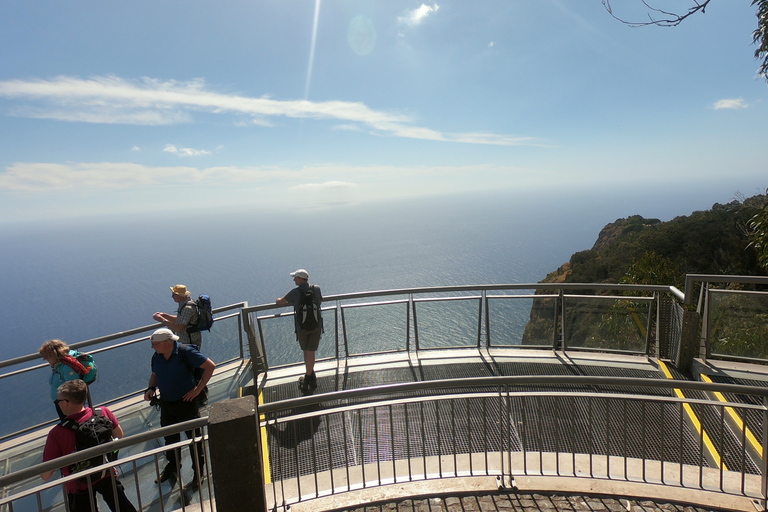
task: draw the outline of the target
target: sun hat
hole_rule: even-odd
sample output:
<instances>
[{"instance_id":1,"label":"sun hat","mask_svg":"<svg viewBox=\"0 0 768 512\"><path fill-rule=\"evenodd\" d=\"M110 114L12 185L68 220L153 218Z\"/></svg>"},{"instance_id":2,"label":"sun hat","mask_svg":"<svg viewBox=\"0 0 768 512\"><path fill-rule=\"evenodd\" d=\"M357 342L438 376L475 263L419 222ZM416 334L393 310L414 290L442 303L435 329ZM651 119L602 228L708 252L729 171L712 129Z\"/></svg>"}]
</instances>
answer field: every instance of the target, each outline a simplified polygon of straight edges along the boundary
<instances>
[{"instance_id":1,"label":"sun hat","mask_svg":"<svg viewBox=\"0 0 768 512\"><path fill-rule=\"evenodd\" d=\"M305 279L309 279L309 275L307 271L304 269L299 269L294 272L290 273L290 276L295 277L299 277Z\"/></svg>"},{"instance_id":2,"label":"sun hat","mask_svg":"<svg viewBox=\"0 0 768 512\"><path fill-rule=\"evenodd\" d=\"M188 291L186 286L181 284L177 284L177 285L170 287L172 293L181 296L189 296L190 292Z\"/></svg>"}]
</instances>

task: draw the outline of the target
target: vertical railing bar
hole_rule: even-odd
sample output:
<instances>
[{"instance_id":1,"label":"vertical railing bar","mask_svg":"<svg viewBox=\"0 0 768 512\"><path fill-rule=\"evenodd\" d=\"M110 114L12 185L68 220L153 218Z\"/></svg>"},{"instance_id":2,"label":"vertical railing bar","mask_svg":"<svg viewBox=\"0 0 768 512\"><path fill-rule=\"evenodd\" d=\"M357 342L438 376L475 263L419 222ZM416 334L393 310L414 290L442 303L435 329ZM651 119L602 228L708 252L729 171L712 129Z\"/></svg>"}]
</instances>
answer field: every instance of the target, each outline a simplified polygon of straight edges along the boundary
<instances>
[{"instance_id":1,"label":"vertical railing bar","mask_svg":"<svg viewBox=\"0 0 768 512\"><path fill-rule=\"evenodd\" d=\"M519 429L521 444L521 450L523 458L523 474L528 476L527 459L527 412L527 403L526 405L527 398L524 396L520 396L520 402L521 420L522 424Z\"/></svg>"},{"instance_id":2,"label":"vertical railing bar","mask_svg":"<svg viewBox=\"0 0 768 512\"><path fill-rule=\"evenodd\" d=\"M679 421L679 431L679 473L678 478L681 483L682 487L685 487L683 479L683 472L684 452L683 448L684 438L684 407L682 402L679 402L678 406L679 412L678 411Z\"/></svg>"},{"instance_id":3,"label":"vertical railing bar","mask_svg":"<svg viewBox=\"0 0 768 512\"><path fill-rule=\"evenodd\" d=\"M421 440L422 446L421 448L423 461L424 479L427 480L427 460L426 449L427 443L425 429L424 404L424 402L419 402L420 419L421 427Z\"/></svg>"},{"instance_id":4,"label":"vertical railing bar","mask_svg":"<svg viewBox=\"0 0 768 512\"><path fill-rule=\"evenodd\" d=\"M487 432L488 427L487 420L487 400L482 398L482 411L483 439L483 445L485 472L488 475L490 464L489 460Z\"/></svg>"},{"instance_id":5,"label":"vertical railing bar","mask_svg":"<svg viewBox=\"0 0 768 512\"><path fill-rule=\"evenodd\" d=\"M555 417L553 421L555 428L555 457L556 473L558 476L562 476L560 472L561 436L561 422L562 416L558 414L556 410L552 412L555 413ZM558 397L553 397L553 402L557 404Z\"/></svg>"},{"instance_id":6,"label":"vertical railing bar","mask_svg":"<svg viewBox=\"0 0 768 512\"><path fill-rule=\"evenodd\" d=\"M349 348L348 335L346 325L346 317L344 308L340 306L341 312L341 317L342 335L344 344L345 352L345 358L349 359Z\"/></svg>"},{"instance_id":7,"label":"vertical railing bar","mask_svg":"<svg viewBox=\"0 0 768 512\"><path fill-rule=\"evenodd\" d=\"M576 410L576 397L571 396L572 406L569 411L571 419L570 438L570 446L572 458L572 470L574 478L577 475L576 470L576 457L575 436L574 432L576 423L575 424Z\"/></svg>"},{"instance_id":8,"label":"vertical railing bar","mask_svg":"<svg viewBox=\"0 0 768 512\"><path fill-rule=\"evenodd\" d=\"M405 424L406 449L406 453L408 472L408 477L409 481L413 481L412 461L411 460L412 456L411 449L411 433L409 417L408 409L410 404L404 404Z\"/></svg>"},{"instance_id":9,"label":"vertical railing bar","mask_svg":"<svg viewBox=\"0 0 768 512\"><path fill-rule=\"evenodd\" d=\"M544 428L545 428L541 420L541 412L542 410L540 400L540 396L536 395L536 406L535 410L537 430L539 434L538 442L539 462L539 472L542 476L544 473L544 468L543 455L544 449L543 436L542 436Z\"/></svg>"},{"instance_id":10,"label":"vertical railing bar","mask_svg":"<svg viewBox=\"0 0 768 512\"><path fill-rule=\"evenodd\" d=\"M643 400L640 401L641 409L641 442L642 464L642 481L647 483L647 462L648 458L646 437L647 419L647 401Z\"/></svg>"},{"instance_id":11,"label":"vertical railing bar","mask_svg":"<svg viewBox=\"0 0 768 512\"><path fill-rule=\"evenodd\" d=\"M485 295L485 290L482 290L481 295L478 300L478 312L477 335L477 348L480 349L481 347L482 323L483 317L483 298Z\"/></svg>"},{"instance_id":12,"label":"vertical railing bar","mask_svg":"<svg viewBox=\"0 0 768 512\"><path fill-rule=\"evenodd\" d=\"M315 491L315 497L319 497L318 465L317 448L315 439L315 435L311 435L311 450L314 481ZM309 419L310 422L314 421L314 417Z\"/></svg>"},{"instance_id":13,"label":"vertical railing bar","mask_svg":"<svg viewBox=\"0 0 768 512\"><path fill-rule=\"evenodd\" d=\"M699 489L703 489L703 469L705 461L704 442L704 427L705 426L701 425L699 435Z\"/></svg>"},{"instance_id":14,"label":"vertical railing bar","mask_svg":"<svg viewBox=\"0 0 768 512\"><path fill-rule=\"evenodd\" d=\"M511 478L513 474L512 458L512 439L513 431L512 400L510 394L510 389L508 385L505 385L506 400L507 408L506 416L508 423L507 438L508 470L508 474Z\"/></svg>"},{"instance_id":15,"label":"vertical railing bar","mask_svg":"<svg viewBox=\"0 0 768 512\"><path fill-rule=\"evenodd\" d=\"M746 436L747 426L746 421L747 411L743 412L744 419L741 430L742 437L741 442L741 492L743 496L745 493L746 478L747 468L746 456L747 446Z\"/></svg>"},{"instance_id":16,"label":"vertical railing bar","mask_svg":"<svg viewBox=\"0 0 768 512\"><path fill-rule=\"evenodd\" d=\"M436 410L435 418L436 420L435 427L437 434L437 442L438 464L438 474L440 478L443 478L442 455L442 434L440 412L440 407L441 401L436 399L435 404Z\"/></svg>"},{"instance_id":17,"label":"vertical railing bar","mask_svg":"<svg viewBox=\"0 0 768 512\"><path fill-rule=\"evenodd\" d=\"M725 436L724 427L725 413L725 409L723 405L719 405L718 407L720 411L719 439L720 443L719 442L721 456L719 465L720 489L722 492L724 489L724 472L725 462L724 458L726 453L725 446Z\"/></svg>"},{"instance_id":18,"label":"vertical railing bar","mask_svg":"<svg viewBox=\"0 0 768 512\"><path fill-rule=\"evenodd\" d=\"M326 426L326 444L328 455L329 466L328 469L330 477L331 486L331 494L335 494L334 469L333 451L331 450L332 442L331 444L330 427L330 421L331 415L324 415ZM343 421L343 415L342 417L342 423ZM317 419L320 421L320 418Z\"/></svg>"},{"instance_id":19,"label":"vertical railing bar","mask_svg":"<svg viewBox=\"0 0 768 512\"><path fill-rule=\"evenodd\" d=\"M666 404L663 402L658 402L661 411L659 417L659 421L656 427L659 432L659 436L661 440L660 453L661 466L660 469L660 479L662 484L666 484L666 439L667 441L666 430L664 427L665 423L665 418Z\"/></svg>"},{"instance_id":20,"label":"vertical railing bar","mask_svg":"<svg viewBox=\"0 0 768 512\"><path fill-rule=\"evenodd\" d=\"M410 352L411 331L410 327L411 321L411 304L413 304L413 295L409 293L408 300L405 304L406 314L406 352Z\"/></svg>"},{"instance_id":21,"label":"vertical railing bar","mask_svg":"<svg viewBox=\"0 0 768 512\"><path fill-rule=\"evenodd\" d=\"M456 424L455 403L455 399L451 399L450 402L451 421L452 439L452 449L454 464L454 476L458 476L458 461L456 435Z\"/></svg>"},{"instance_id":22,"label":"vertical railing bar","mask_svg":"<svg viewBox=\"0 0 768 512\"><path fill-rule=\"evenodd\" d=\"M486 347L489 348L491 347L490 321L490 302L486 291L484 289L483 294L485 305L485 323L486 343Z\"/></svg>"},{"instance_id":23,"label":"vertical railing bar","mask_svg":"<svg viewBox=\"0 0 768 512\"><path fill-rule=\"evenodd\" d=\"M589 470L590 478L594 478L594 472L593 468L594 464L593 460L594 448L594 441L593 401L593 397L587 397L587 431L588 439L589 461Z\"/></svg>"},{"instance_id":24,"label":"vertical railing bar","mask_svg":"<svg viewBox=\"0 0 768 512\"><path fill-rule=\"evenodd\" d=\"M622 449L624 469L624 479L628 481L628 462L627 429L627 424L628 420L627 415L627 400L622 400L622 413L623 417L622 432Z\"/></svg>"},{"instance_id":25,"label":"vertical railing bar","mask_svg":"<svg viewBox=\"0 0 768 512\"><path fill-rule=\"evenodd\" d=\"M499 460L501 471L502 478L505 474L504 469L504 454L503 431L503 417L500 417L498 422L499 428L498 443L499 441ZM503 396L501 386L498 390L500 400L503 400ZM502 405L499 409L500 415L504 409Z\"/></svg>"},{"instance_id":26,"label":"vertical railing bar","mask_svg":"<svg viewBox=\"0 0 768 512\"><path fill-rule=\"evenodd\" d=\"M420 351L420 339L419 334L417 314L416 307L416 302L412 300L412 296L411 298L412 310L414 330L414 338L416 351Z\"/></svg>"},{"instance_id":27,"label":"vertical railing bar","mask_svg":"<svg viewBox=\"0 0 768 512\"><path fill-rule=\"evenodd\" d=\"M349 453L349 442L351 434L347 434L347 425L348 417L350 417L354 414L350 411L351 412L342 412L342 430L344 449L344 463L347 485L347 490L351 490L350 467L350 462L354 462L354 459L351 460Z\"/></svg>"},{"instance_id":28,"label":"vertical railing bar","mask_svg":"<svg viewBox=\"0 0 768 512\"><path fill-rule=\"evenodd\" d=\"M334 336L336 351L336 360L338 361L340 358L340 345L339 328L338 330L339 322L339 301L337 301L335 306L333 310L334 318Z\"/></svg>"},{"instance_id":29,"label":"vertical railing bar","mask_svg":"<svg viewBox=\"0 0 768 512\"><path fill-rule=\"evenodd\" d=\"M473 456L474 452L472 444L472 434L471 413L470 404L471 400L463 400L466 405L466 438L468 446L469 458L469 468L470 476L474 476Z\"/></svg>"},{"instance_id":30,"label":"vertical railing bar","mask_svg":"<svg viewBox=\"0 0 768 512\"><path fill-rule=\"evenodd\" d=\"M390 442L392 463L393 475L393 483L397 482L396 458L395 443L394 421L392 411L392 404L388 405L389 412L390 434Z\"/></svg>"},{"instance_id":31,"label":"vertical railing bar","mask_svg":"<svg viewBox=\"0 0 768 512\"><path fill-rule=\"evenodd\" d=\"M373 407L373 415L374 435L376 455L376 463L378 483L380 487L382 485L381 470L380 445L379 447L378 417L378 407Z\"/></svg>"},{"instance_id":32,"label":"vertical railing bar","mask_svg":"<svg viewBox=\"0 0 768 512\"><path fill-rule=\"evenodd\" d=\"M610 430L611 423L610 420L611 417L610 412L610 407L611 401L609 398L605 398L606 425L605 432L606 460L606 476L610 481L611 477L611 471L610 467L611 457Z\"/></svg>"},{"instance_id":33,"label":"vertical railing bar","mask_svg":"<svg viewBox=\"0 0 768 512\"><path fill-rule=\"evenodd\" d=\"M362 483L362 487L365 488L367 487L367 479L365 475L365 465L366 467L365 450L362 423L363 419L362 411L361 409L361 413L357 415L358 431L359 440L360 444L360 460Z\"/></svg>"}]
</instances>

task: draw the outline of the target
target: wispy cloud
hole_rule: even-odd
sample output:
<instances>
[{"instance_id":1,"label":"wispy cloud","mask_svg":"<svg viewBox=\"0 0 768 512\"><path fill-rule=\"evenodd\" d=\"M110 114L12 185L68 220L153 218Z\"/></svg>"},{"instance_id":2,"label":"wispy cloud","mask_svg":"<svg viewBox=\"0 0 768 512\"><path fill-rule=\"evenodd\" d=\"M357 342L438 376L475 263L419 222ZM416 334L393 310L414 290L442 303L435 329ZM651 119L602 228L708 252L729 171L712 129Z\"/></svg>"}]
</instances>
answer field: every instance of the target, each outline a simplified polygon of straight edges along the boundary
<instances>
[{"instance_id":1,"label":"wispy cloud","mask_svg":"<svg viewBox=\"0 0 768 512\"><path fill-rule=\"evenodd\" d=\"M178 147L172 144L166 144L163 150L165 152L176 154L183 157L189 157L211 155L212 153L206 150L200 150L189 148Z\"/></svg>"},{"instance_id":2,"label":"wispy cloud","mask_svg":"<svg viewBox=\"0 0 768 512\"><path fill-rule=\"evenodd\" d=\"M411 10L407 10L398 18L398 22L411 26L419 25L425 18L439 10L439 5L435 3L431 6L422 3L418 8Z\"/></svg>"},{"instance_id":3,"label":"wispy cloud","mask_svg":"<svg viewBox=\"0 0 768 512\"><path fill-rule=\"evenodd\" d=\"M743 99L739 98L740 99L723 99L718 101L714 104L712 108L716 110L725 109L743 109L749 106Z\"/></svg>"},{"instance_id":4,"label":"wispy cloud","mask_svg":"<svg viewBox=\"0 0 768 512\"><path fill-rule=\"evenodd\" d=\"M43 103L47 105L17 106L12 113L16 115L74 122L135 124L140 125L163 125L194 122L194 114L201 112L222 115L249 116L254 124L268 127L268 119L278 117L339 121L365 127L376 134L419 139L480 144L509 145L532 144L533 138L492 134L447 134L427 128L414 126L411 117L398 113L375 110L360 102L334 101L315 102L304 100L275 100L268 96L256 97L220 93L209 90L202 79L188 82L162 81L148 78L138 81L131 81L112 76L83 79L68 77L59 77L49 80L24 81L20 80L0 81L0 97ZM436 6L427 8L427 13L437 10Z\"/></svg>"}]
</instances>

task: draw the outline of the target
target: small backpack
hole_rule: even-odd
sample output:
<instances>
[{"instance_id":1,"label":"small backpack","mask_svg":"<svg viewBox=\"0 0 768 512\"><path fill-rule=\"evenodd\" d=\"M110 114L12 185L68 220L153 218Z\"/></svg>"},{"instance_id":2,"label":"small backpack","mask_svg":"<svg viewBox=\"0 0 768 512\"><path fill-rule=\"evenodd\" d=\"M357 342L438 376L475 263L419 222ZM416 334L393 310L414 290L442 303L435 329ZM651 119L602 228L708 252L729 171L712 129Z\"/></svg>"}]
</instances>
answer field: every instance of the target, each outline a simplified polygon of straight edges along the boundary
<instances>
[{"instance_id":1,"label":"small backpack","mask_svg":"<svg viewBox=\"0 0 768 512\"><path fill-rule=\"evenodd\" d=\"M310 288L302 295L298 311L300 329L306 331L311 331L317 329L319 326L319 313L317 305L315 301L315 297L312 284Z\"/></svg>"},{"instance_id":2,"label":"small backpack","mask_svg":"<svg viewBox=\"0 0 768 512\"><path fill-rule=\"evenodd\" d=\"M80 352L76 350L71 350L69 354L73 357L88 370L85 374L80 374L80 378L87 384L89 385L96 381L98 374L98 369L93 357L91 354Z\"/></svg>"},{"instance_id":3,"label":"small backpack","mask_svg":"<svg viewBox=\"0 0 768 512\"><path fill-rule=\"evenodd\" d=\"M94 408L92 417L81 424L71 419L66 419L61 422L61 426L75 431L76 439L76 451L80 451L112 441L113 426L112 422L107 417L103 415L100 408ZM117 459L118 451L115 450L106 454L93 457L69 466L69 473L75 473L87 470L105 463L105 459L111 462ZM91 475L92 482L105 476L105 471L97 474Z\"/></svg>"},{"instance_id":4,"label":"small backpack","mask_svg":"<svg viewBox=\"0 0 768 512\"><path fill-rule=\"evenodd\" d=\"M212 314L212 305L209 295L203 294L199 296L197 301L193 301L197 312L197 321L189 324L186 329L187 334L205 330L210 331L214 321Z\"/></svg>"}]
</instances>

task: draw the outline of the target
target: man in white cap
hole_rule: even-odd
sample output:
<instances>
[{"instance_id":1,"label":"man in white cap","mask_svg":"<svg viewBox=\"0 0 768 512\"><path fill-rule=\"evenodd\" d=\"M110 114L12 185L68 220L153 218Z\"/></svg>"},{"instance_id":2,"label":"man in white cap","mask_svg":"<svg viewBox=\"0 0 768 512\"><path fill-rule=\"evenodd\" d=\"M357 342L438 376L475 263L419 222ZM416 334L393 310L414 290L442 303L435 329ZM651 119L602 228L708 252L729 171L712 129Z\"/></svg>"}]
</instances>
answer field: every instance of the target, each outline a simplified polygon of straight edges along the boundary
<instances>
[{"instance_id":1,"label":"man in white cap","mask_svg":"<svg viewBox=\"0 0 768 512\"><path fill-rule=\"evenodd\" d=\"M205 388L215 369L215 363L190 345L179 344L179 337L166 327L155 331L150 337L151 345L155 352L151 361L151 373L144 396L145 401L151 401L159 389L160 395L159 401L161 426L172 425L200 417L198 398ZM181 465L179 449L171 449L165 452L167 463L155 483L162 483L168 480L173 488L176 483ZM204 447L200 441L191 447L194 478L184 487L193 492L199 488L201 471L204 467ZM170 445L180 441L180 434L165 435L165 444ZM188 439L198 438L201 433L190 430L185 432ZM202 370L199 380L195 373L198 368Z\"/></svg>"},{"instance_id":2,"label":"man in white cap","mask_svg":"<svg viewBox=\"0 0 768 512\"><path fill-rule=\"evenodd\" d=\"M299 269L289 274L293 277L296 287L287 293L284 297L276 299L276 304L280 306L293 305L295 313L294 315L296 336L304 355L305 369L305 375L299 379L299 387L303 393L312 393L317 387L317 379L314 371L315 353L318 348L323 329L323 325L320 307L323 299L320 287L309 283L309 273L304 269Z\"/></svg>"},{"instance_id":3,"label":"man in white cap","mask_svg":"<svg viewBox=\"0 0 768 512\"><path fill-rule=\"evenodd\" d=\"M198 314L196 305L185 285L179 284L171 287L172 295L172 299L178 304L177 315L157 312L153 315L153 319L161 323L178 335L180 343L187 344L195 344L200 348L202 344L202 333L196 327L198 320Z\"/></svg>"}]
</instances>

